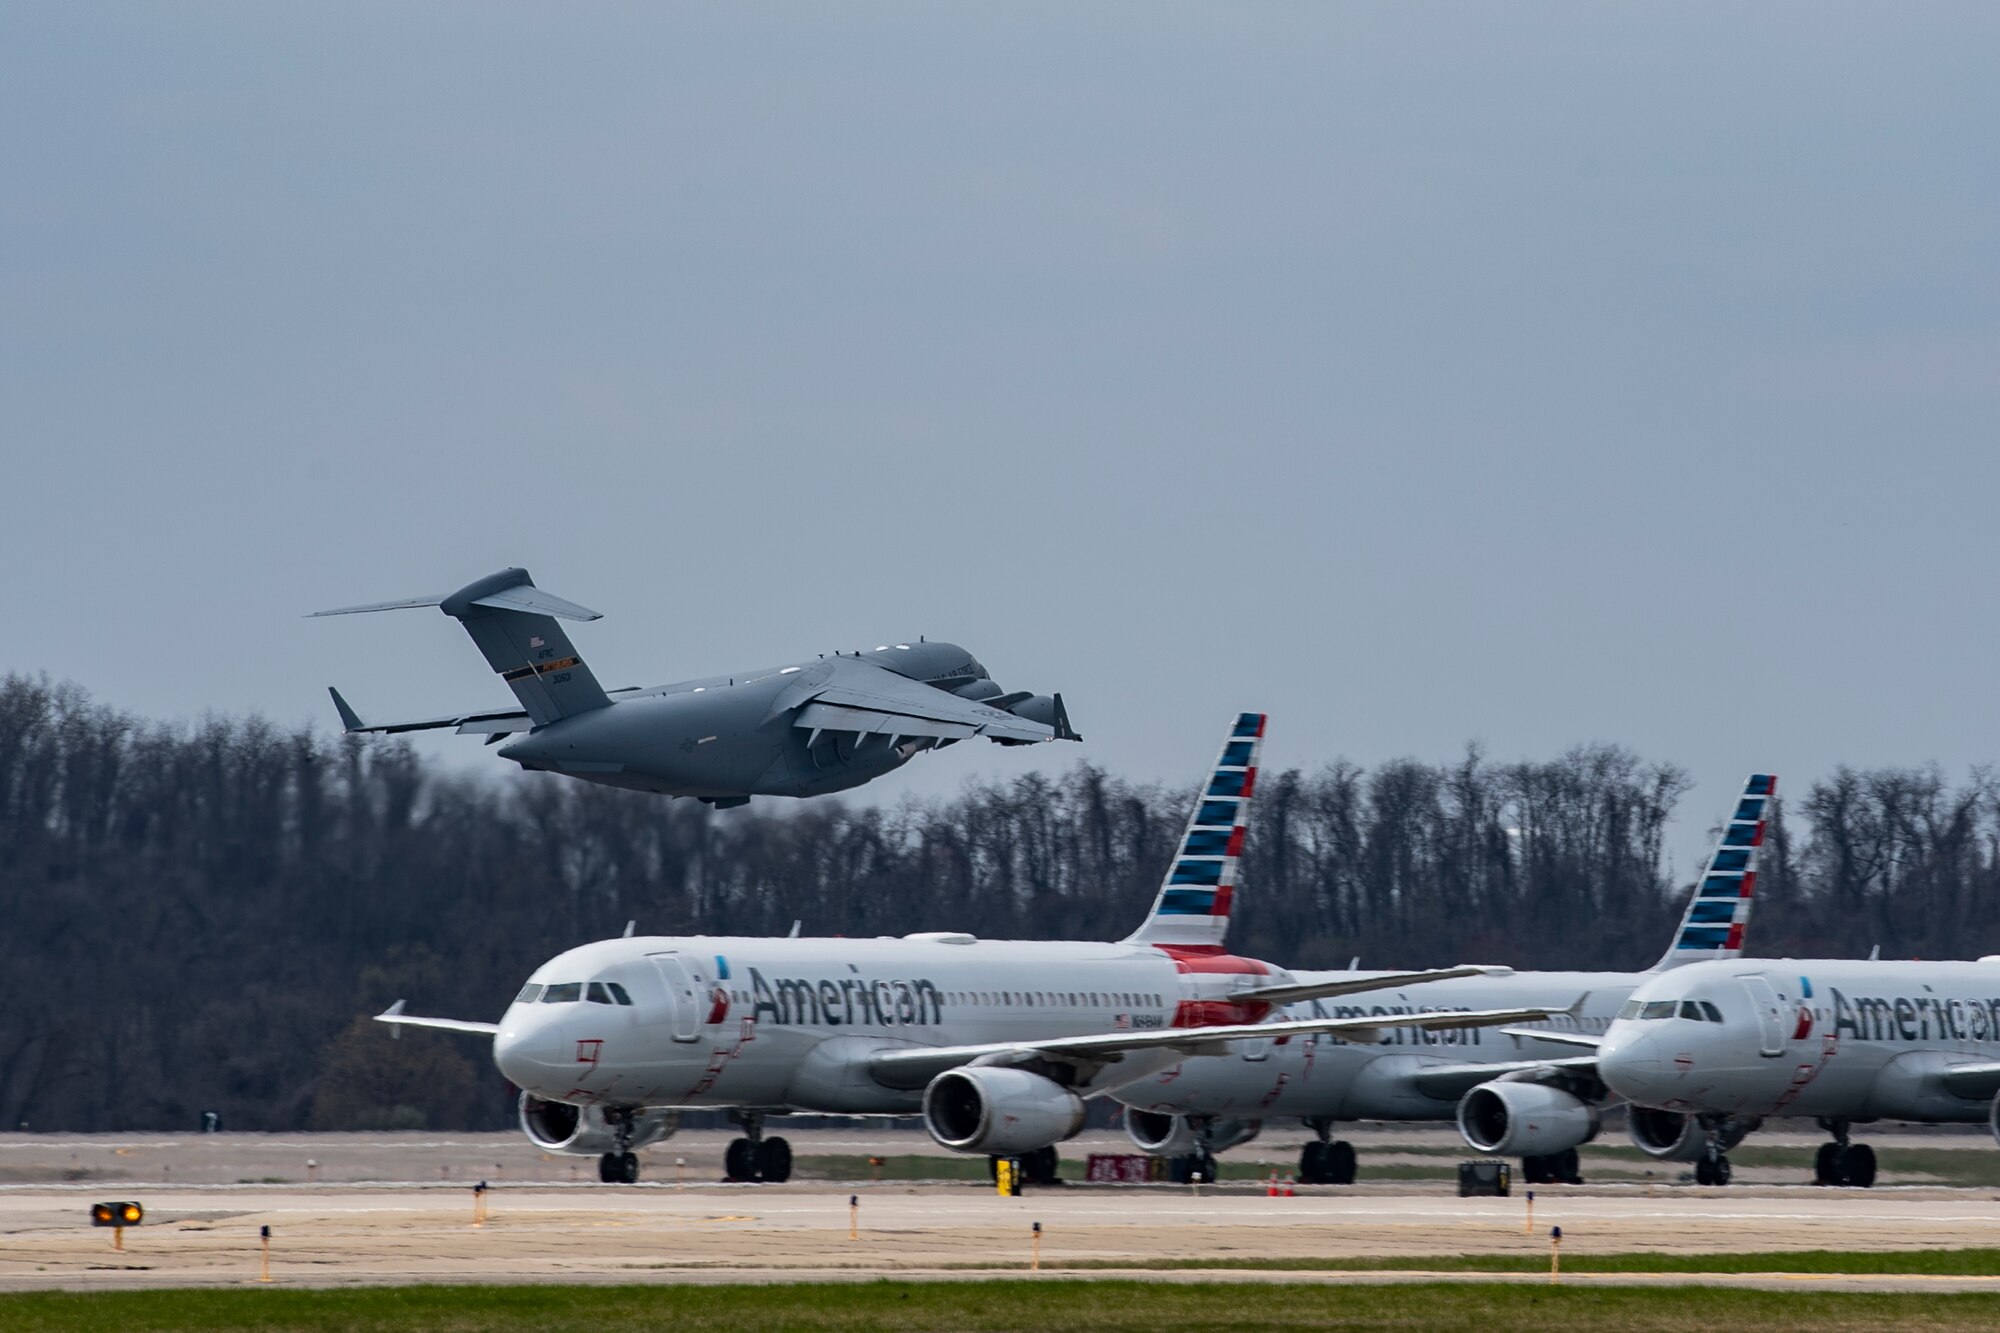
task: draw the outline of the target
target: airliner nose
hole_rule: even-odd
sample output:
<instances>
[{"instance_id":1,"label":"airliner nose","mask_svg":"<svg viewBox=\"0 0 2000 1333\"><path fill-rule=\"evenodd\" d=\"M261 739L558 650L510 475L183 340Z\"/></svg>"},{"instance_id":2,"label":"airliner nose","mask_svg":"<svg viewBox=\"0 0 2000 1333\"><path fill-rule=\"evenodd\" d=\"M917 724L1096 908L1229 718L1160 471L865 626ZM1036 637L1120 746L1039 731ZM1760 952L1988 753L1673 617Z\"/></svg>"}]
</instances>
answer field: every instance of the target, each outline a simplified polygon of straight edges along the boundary
<instances>
[{"instance_id":1,"label":"airliner nose","mask_svg":"<svg viewBox=\"0 0 2000 1333\"><path fill-rule=\"evenodd\" d=\"M540 1006L517 1006L509 1011L494 1038L493 1059L501 1074L517 1086L539 1096L555 1096L570 1090L576 1082L560 1012L537 1012Z\"/></svg>"},{"instance_id":2,"label":"airliner nose","mask_svg":"<svg viewBox=\"0 0 2000 1333\"><path fill-rule=\"evenodd\" d=\"M1612 1024L1598 1047L1597 1068L1601 1080L1621 1097L1644 1105L1654 1091L1660 1069L1659 1034L1629 1020Z\"/></svg>"}]
</instances>

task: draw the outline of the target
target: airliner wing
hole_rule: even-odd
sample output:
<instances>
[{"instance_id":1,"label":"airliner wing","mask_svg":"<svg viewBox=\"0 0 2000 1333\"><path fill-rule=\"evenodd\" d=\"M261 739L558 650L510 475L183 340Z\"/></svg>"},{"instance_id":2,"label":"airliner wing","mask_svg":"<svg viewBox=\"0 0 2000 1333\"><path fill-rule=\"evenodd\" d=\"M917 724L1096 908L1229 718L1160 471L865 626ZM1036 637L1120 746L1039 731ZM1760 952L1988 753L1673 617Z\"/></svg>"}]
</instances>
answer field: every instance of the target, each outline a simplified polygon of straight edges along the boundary
<instances>
[{"instance_id":1,"label":"airliner wing","mask_svg":"<svg viewBox=\"0 0 2000 1333\"><path fill-rule=\"evenodd\" d=\"M1947 1066L1943 1072L1942 1079L1948 1089L1956 1096L1974 1099L1990 1098L2000 1091L2000 1062L1970 1062Z\"/></svg>"},{"instance_id":2,"label":"airliner wing","mask_svg":"<svg viewBox=\"0 0 2000 1333\"><path fill-rule=\"evenodd\" d=\"M1506 1074L1545 1071L1549 1073L1595 1074L1597 1059L1593 1055L1568 1058L1436 1065L1424 1067L1409 1075L1411 1083L1423 1095L1441 1100L1455 1100L1475 1086ZM1534 1035L1546 1035L1537 1030Z\"/></svg>"},{"instance_id":3,"label":"airliner wing","mask_svg":"<svg viewBox=\"0 0 2000 1333\"><path fill-rule=\"evenodd\" d=\"M403 1013L404 1000L398 1000L383 1013L375 1016L375 1020L399 1027L406 1026L491 1035L498 1033L498 1025L494 1023L442 1018L411 1016Z\"/></svg>"},{"instance_id":4,"label":"airliner wing","mask_svg":"<svg viewBox=\"0 0 2000 1333\"><path fill-rule=\"evenodd\" d=\"M1538 1028L1518 1028L1504 1027L1499 1030L1500 1035L1518 1038L1539 1040L1553 1044L1570 1046L1596 1051L1601 1043L1602 1037L1588 1034L1556 1031Z\"/></svg>"},{"instance_id":5,"label":"airliner wing","mask_svg":"<svg viewBox=\"0 0 2000 1333\"><path fill-rule=\"evenodd\" d=\"M1032 1042L996 1043L948 1047L905 1047L876 1053L869 1061L870 1073L887 1086L916 1087L945 1070L972 1063L1011 1064L1037 1059L1109 1064L1128 1052L1166 1048L1185 1056L1221 1055L1231 1042L1305 1035L1328 1035L1350 1042L1371 1044L1392 1028L1415 1027L1437 1030L1490 1026L1548 1018L1553 1011L1542 1009L1437 1012L1133 1031Z\"/></svg>"},{"instance_id":6,"label":"airliner wing","mask_svg":"<svg viewBox=\"0 0 2000 1333\"><path fill-rule=\"evenodd\" d=\"M1256 988L1232 993L1231 1000L1253 999L1278 1004L1284 1004L1475 976L1492 977L1512 976L1512 967L1481 965L1460 965L1443 969L1341 978Z\"/></svg>"}]
</instances>

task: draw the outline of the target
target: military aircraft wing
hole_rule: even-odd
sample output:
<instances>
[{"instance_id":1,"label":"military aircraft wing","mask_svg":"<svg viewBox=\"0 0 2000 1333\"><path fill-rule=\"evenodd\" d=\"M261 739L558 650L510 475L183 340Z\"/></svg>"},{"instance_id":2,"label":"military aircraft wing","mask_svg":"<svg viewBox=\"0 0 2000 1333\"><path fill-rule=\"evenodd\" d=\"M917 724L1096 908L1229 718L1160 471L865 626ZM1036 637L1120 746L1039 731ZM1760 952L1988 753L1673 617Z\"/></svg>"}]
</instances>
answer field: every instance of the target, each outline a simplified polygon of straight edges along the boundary
<instances>
[{"instance_id":1,"label":"military aircraft wing","mask_svg":"<svg viewBox=\"0 0 2000 1333\"><path fill-rule=\"evenodd\" d=\"M1298 1002L1475 976L1494 977L1512 976L1512 967L1493 965L1460 965L1451 968L1314 981L1253 988L1232 993L1230 1000L1252 999L1277 1004Z\"/></svg>"},{"instance_id":2,"label":"military aircraft wing","mask_svg":"<svg viewBox=\"0 0 2000 1333\"><path fill-rule=\"evenodd\" d=\"M1005 742L1030 743L1057 739L1055 728L887 672L873 672L862 682L836 681L816 688L795 717L795 725L813 730L837 730L956 740L982 736Z\"/></svg>"},{"instance_id":3,"label":"military aircraft wing","mask_svg":"<svg viewBox=\"0 0 2000 1333\"><path fill-rule=\"evenodd\" d=\"M384 724L366 724L335 687L328 688L345 732L392 734L431 729L455 728L458 734L481 734L493 736L529 731L534 724L525 710L517 709L458 713L437 717ZM606 692L612 695L635 692L638 686Z\"/></svg>"},{"instance_id":4,"label":"military aircraft wing","mask_svg":"<svg viewBox=\"0 0 2000 1333\"><path fill-rule=\"evenodd\" d=\"M2000 1062L1969 1062L1946 1066L1942 1073L1942 1081L1955 1096L1971 1099L1988 1099L2000 1091Z\"/></svg>"},{"instance_id":5,"label":"military aircraft wing","mask_svg":"<svg viewBox=\"0 0 2000 1333\"><path fill-rule=\"evenodd\" d=\"M967 1064L1016 1064L1038 1059L1095 1064L1111 1063L1130 1051L1166 1048L1188 1056L1223 1054L1229 1042L1306 1035L1326 1035L1361 1044L1374 1043L1389 1028L1414 1027L1437 1030L1489 1026L1548 1018L1553 1011L1542 1008L1478 1011L1454 1011L1328 1019L1314 1019L1108 1033L1031 1042L994 1043L946 1047L903 1047L876 1053L869 1061L869 1072L888 1087L920 1086L938 1073Z\"/></svg>"}]
</instances>

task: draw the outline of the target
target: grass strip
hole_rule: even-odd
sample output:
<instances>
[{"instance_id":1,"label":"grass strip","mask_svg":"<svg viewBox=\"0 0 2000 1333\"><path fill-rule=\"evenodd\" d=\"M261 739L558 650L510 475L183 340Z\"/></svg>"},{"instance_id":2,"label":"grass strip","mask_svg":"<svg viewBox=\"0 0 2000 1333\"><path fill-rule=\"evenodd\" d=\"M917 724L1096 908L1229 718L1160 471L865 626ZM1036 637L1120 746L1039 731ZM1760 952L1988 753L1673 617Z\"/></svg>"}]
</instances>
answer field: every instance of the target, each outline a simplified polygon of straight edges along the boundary
<instances>
[{"instance_id":1,"label":"grass strip","mask_svg":"<svg viewBox=\"0 0 2000 1333\"><path fill-rule=\"evenodd\" d=\"M677 1333L785 1333L791 1330L963 1330L968 1333L1087 1328L1094 1333L1156 1333L1162 1328L1221 1333L1255 1330L1476 1330L1480 1333L1547 1333L1552 1326L1587 1328L1594 1333L1658 1330L1664 1333L1813 1329L1815 1333L1908 1328L1938 1331L1990 1329L2000 1320L2000 1294L1776 1292L1703 1287L1599 1288L1427 1283L1365 1287L1288 1284L1258 1285L1054 1279L1040 1282L872 1282L749 1286L433 1286L307 1290L266 1289L0 1295L0 1322L12 1333L99 1329L127 1333L169 1329L264 1330L591 1330L596 1333L671 1327Z\"/></svg>"}]
</instances>

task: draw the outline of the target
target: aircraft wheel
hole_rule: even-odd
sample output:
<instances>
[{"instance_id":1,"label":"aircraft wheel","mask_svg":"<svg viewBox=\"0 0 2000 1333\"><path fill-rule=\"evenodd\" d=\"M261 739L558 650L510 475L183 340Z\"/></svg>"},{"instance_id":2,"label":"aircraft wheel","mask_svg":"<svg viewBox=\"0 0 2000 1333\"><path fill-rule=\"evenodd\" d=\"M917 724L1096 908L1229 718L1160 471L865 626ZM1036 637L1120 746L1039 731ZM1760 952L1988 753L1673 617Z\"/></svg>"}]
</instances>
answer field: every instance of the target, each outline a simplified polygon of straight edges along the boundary
<instances>
[{"instance_id":1,"label":"aircraft wheel","mask_svg":"<svg viewBox=\"0 0 2000 1333\"><path fill-rule=\"evenodd\" d=\"M1712 1184L1719 1186L1725 1186L1729 1184L1732 1173L1731 1165L1726 1155L1718 1154L1714 1162L1712 1170Z\"/></svg>"},{"instance_id":2,"label":"aircraft wheel","mask_svg":"<svg viewBox=\"0 0 2000 1333\"><path fill-rule=\"evenodd\" d=\"M1717 1179L1717 1163L1719 1159L1704 1155L1695 1162L1695 1181L1698 1186L1712 1186L1720 1183Z\"/></svg>"},{"instance_id":3,"label":"aircraft wheel","mask_svg":"<svg viewBox=\"0 0 2000 1333\"><path fill-rule=\"evenodd\" d=\"M757 1146L751 1139L739 1137L730 1141L725 1153L725 1170L727 1180L731 1182L754 1182L757 1178Z\"/></svg>"},{"instance_id":4,"label":"aircraft wheel","mask_svg":"<svg viewBox=\"0 0 2000 1333\"><path fill-rule=\"evenodd\" d=\"M1028 1183L1040 1186L1050 1186L1060 1183L1058 1171L1060 1158L1057 1150L1052 1144L1023 1156L1023 1162L1028 1178Z\"/></svg>"},{"instance_id":5,"label":"aircraft wheel","mask_svg":"<svg viewBox=\"0 0 2000 1333\"><path fill-rule=\"evenodd\" d=\"M616 1156L616 1179L618 1183L633 1184L640 1179L640 1166L636 1153L628 1151Z\"/></svg>"},{"instance_id":6,"label":"aircraft wheel","mask_svg":"<svg viewBox=\"0 0 2000 1333\"><path fill-rule=\"evenodd\" d=\"M1350 1185L1354 1183L1358 1174L1356 1153L1352 1144L1347 1141L1336 1141L1327 1145L1325 1182L1337 1185Z\"/></svg>"},{"instance_id":7,"label":"aircraft wheel","mask_svg":"<svg viewBox=\"0 0 2000 1333\"><path fill-rule=\"evenodd\" d=\"M1561 1183L1579 1185L1584 1183L1580 1174L1580 1161L1578 1151L1573 1147L1554 1157L1555 1169L1552 1173L1552 1183Z\"/></svg>"},{"instance_id":8,"label":"aircraft wheel","mask_svg":"<svg viewBox=\"0 0 2000 1333\"><path fill-rule=\"evenodd\" d=\"M600 1156L598 1163L598 1172L600 1183L613 1183L618 1180L619 1160L619 1155L615 1153L606 1153Z\"/></svg>"},{"instance_id":9,"label":"aircraft wheel","mask_svg":"<svg viewBox=\"0 0 2000 1333\"><path fill-rule=\"evenodd\" d=\"M1838 1142L1830 1141L1821 1145L1816 1152L1813 1183L1818 1186L1836 1185L1841 1183L1840 1160L1843 1148Z\"/></svg>"},{"instance_id":10,"label":"aircraft wheel","mask_svg":"<svg viewBox=\"0 0 2000 1333\"><path fill-rule=\"evenodd\" d=\"M1841 1156L1839 1164L1840 1184L1861 1188L1871 1188L1875 1180L1878 1169L1873 1149L1865 1144L1850 1144Z\"/></svg>"},{"instance_id":11,"label":"aircraft wheel","mask_svg":"<svg viewBox=\"0 0 2000 1333\"><path fill-rule=\"evenodd\" d=\"M792 1150L787 1140L782 1137L771 1137L762 1141L758 1148L757 1161L761 1178L768 1183L783 1183L789 1180L792 1170Z\"/></svg>"},{"instance_id":12,"label":"aircraft wheel","mask_svg":"<svg viewBox=\"0 0 2000 1333\"><path fill-rule=\"evenodd\" d=\"M1327 1163L1330 1145L1316 1139L1305 1144L1301 1152L1298 1176L1300 1182L1310 1184L1332 1183Z\"/></svg>"},{"instance_id":13,"label":"aircraft wheel","mask_svg":"<svg viewBox=\"0 0 2000 1333\"><path fill-rule=\"evenodd\" d=\"M1549 1183L1551 1178L1546 1156L1524 1156L1522 1160L1522 1178L1525 1184L1535 1185Z\"/></svg>"}]
</instances>

